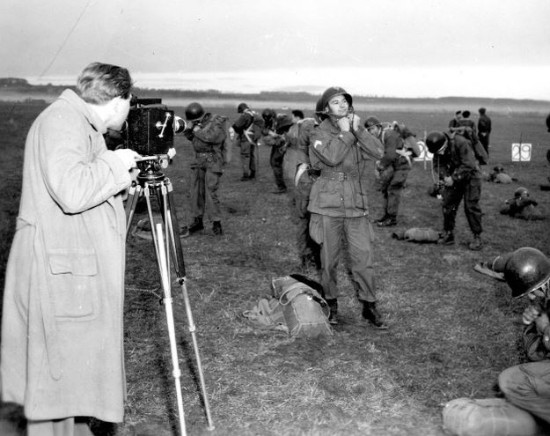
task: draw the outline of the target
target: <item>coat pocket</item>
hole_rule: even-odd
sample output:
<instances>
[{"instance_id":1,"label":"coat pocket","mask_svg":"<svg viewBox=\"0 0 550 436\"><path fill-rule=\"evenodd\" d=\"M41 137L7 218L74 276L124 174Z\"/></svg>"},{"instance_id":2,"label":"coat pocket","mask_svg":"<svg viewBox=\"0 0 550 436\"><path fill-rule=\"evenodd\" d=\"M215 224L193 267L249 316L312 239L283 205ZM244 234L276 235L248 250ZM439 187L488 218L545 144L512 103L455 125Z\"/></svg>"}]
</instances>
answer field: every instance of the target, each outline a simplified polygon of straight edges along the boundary
<instances>
[{"instance_id":1,"label":"coat pocket","mask_svg":"<svg viewBox=\"0 0 550 436\"><path fill-rule=\"evenodd\" d=\"M333 187L329 185L322 188L319 192L319 206L322 208L340 208L344 206L344 201L343 196L340 190Z\"/></svg>"},{"instance_id":2,"label":"coat pocket","mask_svg":"<svg viewBox=\"0 0 550 436\"><path fill-rule=\"evenodd\" d=\"M52 301L55 315L58 320L83 321L94 319L97 315L98 305L98 288L99 284L97 274L98 270L95 250L56 250L48 252L50 290L49 294Z\"/></svg>"}]
</instances>

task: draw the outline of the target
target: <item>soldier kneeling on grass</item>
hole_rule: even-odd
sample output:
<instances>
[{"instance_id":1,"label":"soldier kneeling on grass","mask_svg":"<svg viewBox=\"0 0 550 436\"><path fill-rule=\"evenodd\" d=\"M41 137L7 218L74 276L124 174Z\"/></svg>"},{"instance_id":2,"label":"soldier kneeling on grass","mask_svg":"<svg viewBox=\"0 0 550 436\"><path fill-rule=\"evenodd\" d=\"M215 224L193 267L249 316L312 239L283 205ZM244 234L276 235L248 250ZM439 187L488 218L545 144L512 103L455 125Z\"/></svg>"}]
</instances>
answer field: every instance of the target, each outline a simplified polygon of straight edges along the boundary
<instances>
[{"instance_id":1,"label":"soldier kneeling on grass","mask_svg":"<svg viewBox=\"0 0 550 436\"><path fill-rule=\"evenodd\" d=\"M543 220L544 216L538 207L538 202L531 198L528 189L521 187L514 192L514 197L505 201L505 206L500 211L501 214L510 216L516 218L527 220Z\"/></svg>"},{"instance_id":2,"label":"soldier kneeling on grass","mask_svg":"<svg viewBox=\"0 0 550 436\"><path fill-rule=\"evenodd\" d=\"M492 434L518 434L527 435L542 434L537 432L537 423L528 416L525 412L545 422L545 426L550 423L550 259L539 250L531 247L523 247L514 251L500 255L489 261L476 264L475 269L480 272L505 281L511 289L513 299L518 299L525 296L529 297L529 305L523 310L522 319L524 329L522 334L523 344L528 362L513 366L502 371L498 378L498 386L507 403L497 403L492 407L500 409L498 419L493 422L484 422L490 419L490 409L486 406L478 420L471 424L479 430L489 423L493 429ZM458 424L462 428L468 417L461 414ZM516 432L509 430L521 426L521 429ZM500 432L496 427L507 426ZM475 434L489 434L479 432Z\"/></svg>"}]
</instances>

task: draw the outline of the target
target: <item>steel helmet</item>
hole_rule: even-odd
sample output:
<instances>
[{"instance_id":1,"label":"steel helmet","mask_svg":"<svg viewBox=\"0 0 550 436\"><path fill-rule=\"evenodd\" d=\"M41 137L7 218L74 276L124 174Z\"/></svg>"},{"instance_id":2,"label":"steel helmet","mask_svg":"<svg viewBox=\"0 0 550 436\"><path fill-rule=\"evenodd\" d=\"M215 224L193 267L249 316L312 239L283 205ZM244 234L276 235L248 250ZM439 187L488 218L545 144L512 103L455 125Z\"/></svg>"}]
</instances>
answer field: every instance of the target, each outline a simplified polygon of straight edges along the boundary
<instances>
[{"instance_id":1,"label":"steel helmet","mask_svg":"<svg viewBox=\"0 0 550 436\"><path fill-rule=\"evenodd\" d=\"M276 117L276 114L274 110L272 109L267 108L262 111L261 115L264 120L272 119Z\"/></svg>"},{"instance_id":2,"label":"steel helmet","mask_svg":"<svg viewBox=\"0 0 550 436\"><path fill-rule=\"evenodd\" d=\"M196 102L192 102L186 107L185 112L185 116L187 121L194 121L199 119L204 116L205 112L204 109L201 104L200 104Z\"/></svg>"},{"instance_id":3,"label":"steel helmet","mask_svg":"<svg viewBox=\"0 0 550 436\"><path fill-rule=\"evenodd\" d=\"M244 103L240 103L237 108L238 113L242 113L243 112L247 109L249 109L249 107L246 103L242 102Z\"/></svg>"},{"instance_id":4,"label":"steel helmet","mask_svg":"<svg viewBox=\"0 0 550 436\"><path fill-rule=\"evenodd\" d=\"M280 134L282 133L293 125L293 123L292 118L288 115L285 114L277 116L276 121L276 132Z\"/></svg>"},{"instance_id":5,"label":"steel helmet","mask_svg":"<svg viewBox=\"0 0 550 436\"><path fill-rule=\"evenodd\" d=\"M438 152L443 146L447 140L447 137L441 132L432 132L427 135L425 143L430 153L434 154Z\"/></svg>"},{"instance_id":6,"label":"steel helmet","mask_svg":"<svg viewBox=\"0 0 550 436\"><path fill-rule=\"evenodd\" d=\"M341 87L331 87L323 92L320 100L322 111L324 111L328 104L330 100L334 97L339 95L343 95L347 101L350 107L352 106L353 102L352 96L348 93Z\"/></svg>"},{"instance_id":7,"label":"steel helmet","mask_svg":"<svg viewBox=\"0 0 550 436\"><path fill-rule=\"evenodd\" d=\"M364 124L365 128L367 128L367 129L374 126L381 126L381 123L379 119L373 116L371 116L367 118Z\"/></svg>"},{"instance_id":8,"label":"steel helmet","mask_svg":"<svg viewBox=\"0 0 550 436\"><path fill-rule=\"evenodd\" d=\"M515 190L514 195L515 198L519 198L523 196L528 196L530 195L528 190L524 187L520 187Z\"/></svg>"},{"instance_id":9,"label":"steel helmet","mask_svg":"<svg viewBox=\"0 0 550 436\"><path fill-rule=\"evenodd\" d=\"M504 167L501 165L496 165L493 169L493 171L499 173L504 171Z\"/></svg>"},{"instance_id":10,"label":"steel helmet","mask_svg":"<svg viewBox=\"0 0 550 436\"><path fill-rule=\"evenodd\" d=\"M528 247L523 247L513 252L505 265L504 272L504 278L511 289L513 298L518 298L540 287L550 280L550 260L540 251L534 248Z\"/></svg>"}]
</instances>

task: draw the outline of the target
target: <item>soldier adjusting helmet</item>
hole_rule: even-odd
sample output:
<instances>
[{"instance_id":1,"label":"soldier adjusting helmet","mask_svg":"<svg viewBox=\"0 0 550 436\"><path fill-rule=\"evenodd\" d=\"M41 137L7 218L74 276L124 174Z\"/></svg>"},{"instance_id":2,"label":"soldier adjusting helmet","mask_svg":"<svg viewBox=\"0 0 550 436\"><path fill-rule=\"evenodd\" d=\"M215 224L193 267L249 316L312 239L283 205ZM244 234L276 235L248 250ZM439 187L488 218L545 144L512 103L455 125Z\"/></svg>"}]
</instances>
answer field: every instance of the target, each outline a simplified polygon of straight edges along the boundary
<instances>
[{"instance_id":1,"label":"soldier adjusting helmet","mask_svg":"<svg viewBox=\"0 0 550 436\"><path fill-rule=\"evenodd\" d=\"M347 101L350 107L352 107L353 101L352 96L348 93L341 87L330 87L322 94L320 102L321 102L322 111L325 111L330 100L335 97L342 94Z\"/></svg>"},{"instance_id":2,"label":"soldier adjusting helmet","mask_svg":"<svg viewBox=\"0 0 550 436\"><path fill-rule=\"evenodd\" d=\"M188 105L185 110L185 116L187 121L194 121L198 120L203 117L205 113L204 109L201 104L197 103L198 102L193 102Z\"/></svg>"},{"instance_id":3,"label":"soldier adjusting helmet","mask_svg":"<svg viewBox=\"0 0 550 436\"><path fill-rule=\"evenodd\" d=\"M430 153L435 154L440 151L447 141L447 137L441 132L432 132L427 135L425 143Z\"/></svg>"},{"instance_id":4,"label":"soldier adjusting helmet","mask_svg":"<svg viewBox=\"0 0 550 436\"><path fill-rule=\"evenodd\" d=\"M518 298L547 284L550 279L550 260L540 251L534 248L528 247L523 247L513 252L506 264L504 270L504 278L511 289L513 298Z\"/></svg>"}]
</instances>

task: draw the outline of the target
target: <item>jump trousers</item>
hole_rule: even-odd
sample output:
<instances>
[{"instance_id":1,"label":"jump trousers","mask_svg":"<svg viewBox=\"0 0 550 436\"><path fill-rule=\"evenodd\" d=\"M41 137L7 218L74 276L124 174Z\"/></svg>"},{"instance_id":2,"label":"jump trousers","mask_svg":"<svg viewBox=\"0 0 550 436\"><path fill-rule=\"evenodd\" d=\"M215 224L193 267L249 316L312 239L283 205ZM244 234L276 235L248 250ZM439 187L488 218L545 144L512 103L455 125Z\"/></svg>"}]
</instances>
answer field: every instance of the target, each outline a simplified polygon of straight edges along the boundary
<instances>
[{"instance_id":1,"label":"jump trousers","mask_svg":"<svg viewBox=\"0 0 550 436\"><path fill-rule=\"evenodd\" d=\"M532 362L511 367L503 371L499 376L499 386L501 390L505 395L506 399L516 406L525 410L547 422L550 423L550 360L542 360L544 361Z\"/></svg>"},{"instance_id":2,"label":"jump trousers","mask_svg":"<svg viewBox=\"0 0 550 436\"><path fill-rule=\"evenodd\" d=\"M474 176L475 177L467 176L461 180L454 182L453 186L444 188L442 207L443 205L444 230L450 232L454 230L457 212L461 201L464 199L464 211L471 230L474 235L478 235L482 233L482 212L479 203L481 195L481 191L482 181L480 177Z\"/></svg>"},{"instance_id":3,"label":"jump trousers","mask_svg":"<svg viewBox=\"0 0 550 436\"><path fill-rule=\"evenodd\" d=\"M376 302L372 247L373 233L371 224L366 216L350 218L344 217L333 217L321 215L322 229L321 259L322 267L322 283L324 287L326 299L334 299L338 298L337 275L337 269L342 249L342 245L344 241L348 252L349 265L358 299L362 301Z\"/></svg>"}]
</instances>

